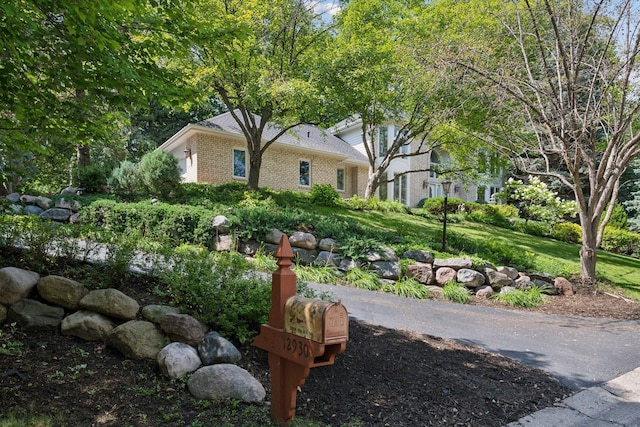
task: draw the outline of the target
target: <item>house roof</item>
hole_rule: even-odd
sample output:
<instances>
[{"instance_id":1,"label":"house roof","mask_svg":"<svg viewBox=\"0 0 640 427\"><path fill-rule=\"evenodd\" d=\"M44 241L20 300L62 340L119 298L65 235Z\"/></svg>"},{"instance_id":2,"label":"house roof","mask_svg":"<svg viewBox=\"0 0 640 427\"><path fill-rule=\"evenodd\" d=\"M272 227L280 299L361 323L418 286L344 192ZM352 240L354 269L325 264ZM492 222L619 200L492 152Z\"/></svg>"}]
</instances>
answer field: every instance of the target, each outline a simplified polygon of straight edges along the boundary
<instances>
[{"instance_id":1,"label":"house roof","mask_svg":"<svg viewBox=\"0 0 640 427\"><path fill-rule=\"evenodd\" d=\"M367 158L363 154L341 139L333 135L328 131L311 125L303 124L295 127L286 132L278 138L274 144L282 145L344 157L353 162L368 164ZM237 135L243 136L242 130L229 111L206 120L197 123L198 126L202 126L210 129ZM265 128L263 134L263 140L270 140L275 137L281 128L278 125L269 123ZM260 116L254 115L256 122L260 120Z\"/></svg>"}]
</instances>

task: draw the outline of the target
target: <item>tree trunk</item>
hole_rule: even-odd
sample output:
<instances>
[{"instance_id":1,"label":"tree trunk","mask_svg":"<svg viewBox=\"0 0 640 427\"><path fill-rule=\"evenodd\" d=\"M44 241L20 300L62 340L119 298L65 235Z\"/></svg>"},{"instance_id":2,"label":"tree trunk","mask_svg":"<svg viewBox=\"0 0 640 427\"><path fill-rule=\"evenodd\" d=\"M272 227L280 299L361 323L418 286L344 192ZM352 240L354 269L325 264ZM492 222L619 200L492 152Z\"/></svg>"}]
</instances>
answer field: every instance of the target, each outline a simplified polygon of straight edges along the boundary
<instances>
[{"instance_id":1,"label":"tree trunk","mask_svg":"<svg viewBox=\"0 0 640 427\"><path fill-rule=\"evenodd\" d=\"M379 179L380 175L379 170L378 170L370 165L369 170L366 188L365 187L364 199L368 199L374 196L376 191L380 185Z\"/></svg>"},{"instance_id":2,"label":"tree trunk","mask_svg":"<svg viewBox=\"0 0 640 427\"><path fill-rule=\"evenodd\" d=\"M86 167L90 165L90 149L88 145L77 145L77 167L79 168Z\"/></svg>"},{"instance_id":3,"label":"tree trunk","mask_svg":"<svg viewBox=\"0 0 640 427\"><path fill-rule=\"evenodd\" d=\"M262 157L260 152L256 153L250 153L249 170L248 181L247 186L249 190L259 190L259 180L261 165Z\"/></svg>"},{"instance_id":4,"label":"tree trunk","mask_svg":"<svg viewBox=\"0 0 640 427\"><path fill-rule=\"evenodd\" d=\"M580 274L583 281L595 282L596 278L596 264L597 252L596 254L597 247L596 243L597 237L597 226L593 227L588 219L581 217L582 227L582 246L580 250Z\"/></svg>"}]
</instances>

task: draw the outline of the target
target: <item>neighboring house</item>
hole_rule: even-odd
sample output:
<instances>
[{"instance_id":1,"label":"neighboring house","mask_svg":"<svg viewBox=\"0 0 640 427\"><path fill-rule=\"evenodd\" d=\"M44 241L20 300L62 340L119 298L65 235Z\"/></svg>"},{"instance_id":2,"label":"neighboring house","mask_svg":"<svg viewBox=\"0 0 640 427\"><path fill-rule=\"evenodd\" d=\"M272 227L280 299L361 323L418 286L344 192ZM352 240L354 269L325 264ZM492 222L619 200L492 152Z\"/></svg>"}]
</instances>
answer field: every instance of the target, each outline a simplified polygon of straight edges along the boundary
<instances>
[{"instance_id":1,"label":"neighboring house","mask_svg":"<svg viewBox=\"0 0 640 427\"><path fill-rule=\"evenodd\" d=\"M341 139L310 125L300 125L284 134L266 150L263 156L259 183L261 187L267 187L279 190L298 190L306 192L315 184L331 184L342 197L350 197L356 194L363 196L367 175L367 158ZM249 157L246 140L240 128L229 112L195 124L188 124L169 139L158 148L171 154L178 159L184 182L203 182L217 185L229 182L246 182L249 174ZM263 137L268 140L275 136L277 127L266 126Z\"/></svg>"},{"instance_id":2,"label":"neighboring house","mask_svg":"<svg viewBox=\"0 0 640 427\"><path fill-rule=\"evenodd\" d=\"M446 167L449 162L449 157L447 151L436 149L422 155L394 158L381 178L382 181L390 179L389 183L381 185L378 190L378 197L382 200L391 199L401 202L406 205L414 207L424 198L443 197L442 177L435 172L414 172L402 175L399 173L411 170L421 170L433 168L440 166ZM478 185L463 185L461 180L454 181L451 187L449 197L454 197L469 201L477 201L483 203L495 203L494 195L501 191L503 183L500 171L495 171L495 176L486 177L488 184ZM362 121L358 118L350 118L336 124L332 130L333 134L347 142L366 156L362 135ZM400 128L390 122L377 128L375 134L375 143L376 155L378 159L384 156ZM400 154L418 151L418 141L411 141L408 145L401 148Z\"/></svg>"}]
</instances>

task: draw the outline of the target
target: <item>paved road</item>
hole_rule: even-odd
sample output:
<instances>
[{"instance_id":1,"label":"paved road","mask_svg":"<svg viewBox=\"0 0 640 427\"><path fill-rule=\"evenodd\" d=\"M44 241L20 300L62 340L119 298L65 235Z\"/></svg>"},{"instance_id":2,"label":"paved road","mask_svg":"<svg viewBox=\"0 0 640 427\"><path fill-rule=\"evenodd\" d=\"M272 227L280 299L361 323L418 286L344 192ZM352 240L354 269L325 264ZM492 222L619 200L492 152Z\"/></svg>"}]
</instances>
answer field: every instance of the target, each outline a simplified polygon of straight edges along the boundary
<instances>
[{"instance_id":1,"label":"paved road","mask_svg":"<svg viewBox=\"0 0 640 427\"><path fill-rule=\"evenodd\" d=\"M600 384L640 367L640 322L558 316L464 305L427 300L417 300L399 297L394 295L340 286L313 284L312 288L322 292L328 292L334 300L341 300L353 318L377 325L452 339L510 357L528 365L546 370L568 387L577 390Z\"/></svg>"}]
</instances>

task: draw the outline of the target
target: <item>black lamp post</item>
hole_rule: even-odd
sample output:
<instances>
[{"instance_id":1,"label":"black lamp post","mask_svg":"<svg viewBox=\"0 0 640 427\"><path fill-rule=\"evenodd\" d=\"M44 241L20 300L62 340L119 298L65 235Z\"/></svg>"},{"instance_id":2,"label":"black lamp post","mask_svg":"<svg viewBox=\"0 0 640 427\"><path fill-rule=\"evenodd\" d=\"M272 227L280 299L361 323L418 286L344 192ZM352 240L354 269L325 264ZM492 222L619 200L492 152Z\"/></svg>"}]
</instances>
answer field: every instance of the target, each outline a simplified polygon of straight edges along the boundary
<instances>
[{"instance_id":1,"label":"black lamp post","mask_svg":"<svg viewBox=\"0 0 640 427\"><path fill-rule=\"evenodd\" d=\"M447 215L447 207L448 197L452 182L450 179L444 179L441 183L444 195L444 221L443 226L442 247L442 251L445 252L446 242L446 237Z\"/></svg>"}]
</instances>

